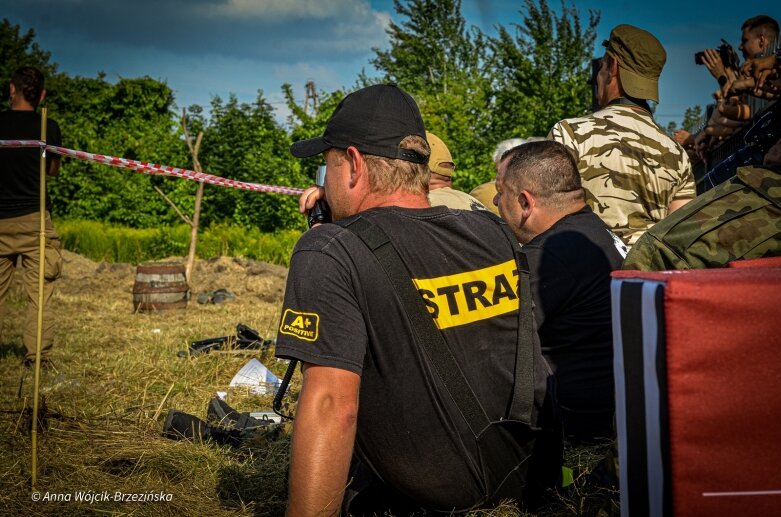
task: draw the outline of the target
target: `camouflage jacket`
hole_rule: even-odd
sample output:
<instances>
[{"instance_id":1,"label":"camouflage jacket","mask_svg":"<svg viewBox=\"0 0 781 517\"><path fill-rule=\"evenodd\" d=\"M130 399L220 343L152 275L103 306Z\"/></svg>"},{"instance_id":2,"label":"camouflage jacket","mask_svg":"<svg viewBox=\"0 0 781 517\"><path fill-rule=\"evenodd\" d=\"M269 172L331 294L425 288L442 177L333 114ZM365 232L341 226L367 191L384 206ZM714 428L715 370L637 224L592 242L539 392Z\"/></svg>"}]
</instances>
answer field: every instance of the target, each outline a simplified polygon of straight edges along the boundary
<instances>
[{"instance_id":1,"label":"camouflage jacket","mask_svg":"<svg viewBox=\"0 0 781 517\"><path fill-rule=\"evenodd\" d=\"M630 247L643 232L665 217L672 201L694 198L696 194L690 161L684 150L661 130L649 113L623 105L612 105L585 117L564 120L553 126L548 138L563 144L574 152L586 194L587 203Z\"/></svg>"},{"instance_id":2,"label":"camouflage jacket","mask_svg":"<svg viewBox=\"0 0 781 517\"><path fill-rule=\"evenodd\" d=\"M623 269L635 269L647 271L722 267L732 260L756 258L781 255L781 168L742 167L738 169L737 176L707 192L678 210L646 232L637 242L625 259Z\"/></svg>"}]
</instances>

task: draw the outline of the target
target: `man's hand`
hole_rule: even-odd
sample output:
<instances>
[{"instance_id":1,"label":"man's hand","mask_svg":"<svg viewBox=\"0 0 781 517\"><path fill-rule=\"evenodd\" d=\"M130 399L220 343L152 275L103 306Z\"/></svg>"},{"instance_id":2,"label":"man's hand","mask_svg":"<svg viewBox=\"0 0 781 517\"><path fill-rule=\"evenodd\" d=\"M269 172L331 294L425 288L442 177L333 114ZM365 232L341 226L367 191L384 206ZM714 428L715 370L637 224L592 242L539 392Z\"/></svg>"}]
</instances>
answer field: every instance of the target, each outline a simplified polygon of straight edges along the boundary
<instances>
[{"instance_id":1,"label":"man's hand","mask_svg":"<svg viewBox=\"0 0 781 517\"><path fill-rule=\"evenodd\" d=\"M303 383L296 412L292 438L291 462L289 485L290 489L287 515L292 517L325 516L339 515L341 504L347 484L347 479L357 427L358 399L360 378L357 374L342 369L308 364L303 364Z\"/></svg>"},{"instance_id":2,"label":"man's hand","mask_svg":"<svg viewBox=\"0 0 781 517\"><path fill-rule=\"evenodd\" d=\"M759 81L762 72L768 72L773 71L776 67L776 56L771 54L769 56L747 59L741 68L741 74L745 76L752 76Z\"/></svg>"},{"instance_id":3,"label":"man's hand","mask_svg":"<svg viewBox=\"0 0 781 517\"><path fill-rule=\"evenodd\" d=\"M299 211L303 214L305 214L314 207L316 201L325 197L325 192L324 188L313 185L308 188L304 191L299 199Z\"/></svg>"},{"instance_id":4,"label":"man's hand","mask_svg":"<svg viewBox=\"0 0 781 517\"><path fill-rule=\"evenodd\" d=\"M694 145L694 135L692 135L687 131L682 129L677 131L673 134L674 140L683 147L690 147Z\"/></svg>"},{"instance_id":5,"label":"man's hand","mask_svg":"<svg viewBox=\"0 0 781 517\"><path fill-rule=\"evenodd\" d=\"M718 80L722 76L726 76L725 68L718 51L711 49L707 49L703 51L703 63L714 78Z\"/></svg>"}]
</instances>

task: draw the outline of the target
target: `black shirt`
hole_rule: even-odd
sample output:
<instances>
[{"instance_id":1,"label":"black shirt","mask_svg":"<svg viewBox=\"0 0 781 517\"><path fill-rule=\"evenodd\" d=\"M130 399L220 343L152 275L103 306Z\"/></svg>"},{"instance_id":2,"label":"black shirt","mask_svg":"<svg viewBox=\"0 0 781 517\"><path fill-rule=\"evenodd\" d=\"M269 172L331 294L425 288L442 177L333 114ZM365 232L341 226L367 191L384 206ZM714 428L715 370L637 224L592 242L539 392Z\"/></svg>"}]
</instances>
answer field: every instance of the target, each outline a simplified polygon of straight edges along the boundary
<instances>
[{"instance_id":1,"label":"black shirt","mask_svg":"<svg viewBox=\"0 0 781 517\"><path fill-rule=\"evenodd\" d=\"M387 277L372 253L352 232L328 223L303 234L293 252L276 350L276 355L348 370L361 375L356 454L380 479L424 507L443 509L469 507L482 497L473 437L425 355L414 343L411 327ZM492 421L505 415L512 391L517 332L517 269L510 242L497 225L478 213L437 207L422 210L387 207L368 210L360 214L382 228L394 242L430 312L467 379Z\"/></svg>"},{"instance_id":2,"label":"black shirt","mask_svg":"<svg viewBox=\"0 0 781 517\"><path fill-rule=\"evenodd\" d=\"M35 148L0 148L0 219L21 216L39 211L40 169L40 149ZM40 115L33 111L10 110L0 113L0 140L40 140L41 132ZM61 147L61 135L59 126L53 119L47 119L47 144ZM47 153L47 172L53 157L51 153ZM46 209L51 210L51 202L47 198Z\"/></svg>"},{"instance_id":3,"label":"black shirt","mask_svg":"<svg viewBox=\"0 0 781 517\"><path fill-rule=\"evenodd\" d=\"M610 273L621 267L626 250L625 245L588 206L579 211L562 218L549 229L536 237L523 247L530 264L532 295L535 301L535 312L543 353L554 371L557 382L558 400L564 411L565 431L568 435L592 434L587 430L577 428L572 412L594 422L601 435L611 435L614 404L613 360L611 314ZM593 436L577 436L586 440Z\"/></svg>"}]
</instances>

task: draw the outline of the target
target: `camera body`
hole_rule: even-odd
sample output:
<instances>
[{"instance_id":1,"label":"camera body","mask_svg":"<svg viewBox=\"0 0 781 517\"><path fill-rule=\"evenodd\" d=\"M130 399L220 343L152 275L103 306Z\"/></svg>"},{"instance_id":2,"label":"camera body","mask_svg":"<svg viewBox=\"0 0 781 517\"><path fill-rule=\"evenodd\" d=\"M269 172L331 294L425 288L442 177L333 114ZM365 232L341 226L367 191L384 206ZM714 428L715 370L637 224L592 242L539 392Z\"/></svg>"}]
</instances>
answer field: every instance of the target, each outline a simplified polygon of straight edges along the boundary
<instances>
[{"instance_id":1,"label":"camera body","mask_svg":"<svg viewBox=\"0 0 781 517\"><path fill-rule=\"evenodd\" d=\"M324 223L331 222L330 210L327 204L324 200L320 199L315 202L314 207L309 211L307 220L309 229L315 225ZM318 187L323 187L326 173L326 166L324 165L319 166L316 174L315 183Z\"/></svg>"},{"instance_id":2,"label":"camera body","mask_svg":"<svg viewBox=\"0 0 781 517\"><path fill-rule=\"evenodd\" d=\"M721 44L716 49L724 66L734 70L738 70L740 66L739 58L735 50L728 42L721 38ZM700 65L704 65L704 51L695 53L695 64Z\"/></svg>"}]
</instances>

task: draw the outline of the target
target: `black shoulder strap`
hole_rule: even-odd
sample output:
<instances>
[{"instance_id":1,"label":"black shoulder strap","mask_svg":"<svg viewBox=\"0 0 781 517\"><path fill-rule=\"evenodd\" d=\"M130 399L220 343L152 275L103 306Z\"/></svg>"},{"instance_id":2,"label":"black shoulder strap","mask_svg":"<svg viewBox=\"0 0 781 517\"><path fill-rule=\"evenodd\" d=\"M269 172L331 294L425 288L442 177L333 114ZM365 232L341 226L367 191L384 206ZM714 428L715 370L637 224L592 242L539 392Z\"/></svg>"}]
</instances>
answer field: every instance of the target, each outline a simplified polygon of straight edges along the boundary
<instances>
[{"instance_id":1,"label":"black shoulder strap","mask_svg":"<svg viewBox=\"0 0 781 517\"><path fill-rule=\"evenodd\" d=\"M531 425L532 414L534 401L534 374L535 370L534 337L534 326L530 282L530 272L527 258L516 238L509 229L504 221L488 211L477 211L498 224L509 241L515 257L518 270L519 285L518 338L515 369L514 392L508 418Z\"/></svg>"},{"instance_id":2,"label":"black shoulder strap","mask_svg":"<svg viewBox=\"0 0 781 517\"><path fill-rule=\"evenodd\" d=\"M461 369L451 353L413 284L408 270L385 232L380 228L364 218L358 216L338 223L358 236L374 254L387 274L396 292L409 319L418 344L424 351L474 435L477 436L490 424L490 420L468 383ZM531 423L531 410L534 398L533 363L533 349L531 341L521 342L526 333L519 329L519 343L516 354L516 375L514 392L510 415L526 423ZM519 323L523 323L524 317L519 314ZM531 351L528 354L520 351L527 348ZM523 369L519 370L518 366L526 361ZM527 354L532 362L527 362ZM528 310L519 312L530 312L530 304Z\"/></svg>"}]
</instances>

